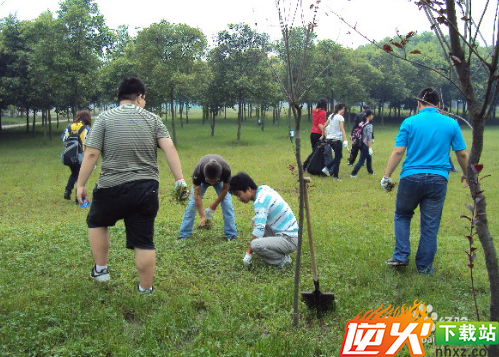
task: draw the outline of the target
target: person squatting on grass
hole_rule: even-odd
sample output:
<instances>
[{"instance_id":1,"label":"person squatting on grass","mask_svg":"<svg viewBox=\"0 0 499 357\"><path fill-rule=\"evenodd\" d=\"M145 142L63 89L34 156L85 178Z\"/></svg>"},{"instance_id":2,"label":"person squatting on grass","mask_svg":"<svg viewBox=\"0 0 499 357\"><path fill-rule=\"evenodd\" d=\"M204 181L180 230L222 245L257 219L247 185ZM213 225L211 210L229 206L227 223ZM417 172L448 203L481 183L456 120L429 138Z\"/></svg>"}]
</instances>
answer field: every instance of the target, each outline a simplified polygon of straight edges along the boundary
<instances>
[{"instance_id":1,"label":"person squatting on grass","mask_svg":"<svg viewBox=\"0 0 499 357\"><path fill-rule=\"evenodd\" d=\"M353 135L355 130L364 123L365 119L365 112L371 108L367 105L363 105L362 107L362 111L356 115L354 125L351 131L351 149L349 157L347 161L348 166L349 165L353 165L355 162L359 151L361 147L360 145L354 145L353 140Z\"/></svg>"},{"instance_id":2,"label":"person squatting on grass","mask_svg":"<svg viewBox=\"0 0 499 357\"><path fill-rule=\"evenodd\" d=\"M71 133L77 133L82 130L79 136L80 142L84 150L85 142L90 132L91 121L92 121L90 113L86 110L82 110L77 113L73 123L67 126L62 136L63 142L64 142L70 137ZM68 166L70 167L71 173L68 180L65 190L64 195L64 199L71 200L71 193L77 181L81 165L81 162L76 162Z\"/></svg>"},{"instance_id":3,"label":"person squatting on grass","mask_svg":"<svg viewBox=\"0 0 499 357\"><path fill-rule=\"evenodd\" d=\"M340 181L342 180L338 177L340 162L342 158L342 147L348 148L348 143L344 127L344 119L343 114L345 113L346 107L342 102L335 105L334 112L330 115L325 124L322 133L321 139L325 137L326 141L325 149L326 165L322 171L327 177L333 175L333 179ZM332 151L334 151L334 159L332 156Z\"/></svg>"},{"instance_id":4,"label":"person squatting on grass","mask_svg":"<svg viewBox=\"0 0 499 357\"><path fill-rule=\"evenodd\" d=\"M324 97L317 102L316 107L312 111L312 124L310 138L311 142L312 152L313 152L316 146L320 141L320 139L323 133L324 125L326 121L327 100Z\"/></svg>"},{"instance_id":5,"label":"person squatting on grass","mask_svg":"<svg viewBox=\"0 0 499 357\"><path fill-rule=\"evenodd\" d=\"M187 193L187 186L183 178L179 156L167 129L158 116L144 109L146 86L139 78L133 77L121 80L118 89L118 107L102 113L96 120L92 131L86 143L86 149L77 184L77 198L80 203L89 199L85 186L100 156L102 155L101 173L93 192L92 203L87 218L87 224L89 228L89 241L95 264L91 272L91 278L100 282L109 280L108 255L110 244L108 226L114 226L119 219L124 219L126 230L126 247L135 251L135 263L139 278L138 290L142 293L152 293L155 267L154 223L159 207L158 189L159 185L159 172L157 154L158 147L164 152L167 162L176 181L174 187L177 194Z\"/></svg>"},{"instance_id":6,"label":"person squatting on grass","mask_svg":"<svg viewBox=\"0 0 499 357\"><path fill-rule=\"evenodd\" d=\"M231 169L227 162L219 155L211 154L202 157L195 167L192 177L193 183L189 201L184 213L183 220L180 229L180 235L177 239L187 239L192 232L196 211L198 212L200 217L199 228L205 228L208 220L212 220L215 211L220 203L224 222L224 232L226 241L232 241L237 239L237 232L233 207L230 194L228 194L229 188L229 182L231 175ZM216 200L204 210L202 200L207 188L213 186L217 194Z\"/></svg>"},{"instance_id":7,"label":"person squatting on grass","mask_svg":"<svg viewBox=\"0 0 499 357\"><path fill-rule=\"evenodd\" d=\"M437 238L447 187L447 181L451 167L449 163L449 146L456 152L457 159L463 171L461 182L466 178L467 166L467 160L466 145L459 126L455 120L439 113L437 108L440 106L439 93L431 88L424 88L417 97L418 113L404 120L401 125L395 141L395 145L386 167L384 176L381 181L381 186L387 191L392 184L391 175L406 153L400 176L400 181L397 192L394 219L395 247L391 258L385 262L390 266L404 266L408 264L411 251L410 242L410 225L415 209L419 204L420 210L420 239L418 248L415 258L416 268L419 273L430 275L434 272L433 262L437 249Z\"/></svg>"},{"instance_id":8,"label":"person squatting on grass","mask_svg":"<svg viewBox=\"0 0 499 357\"><path fill-rule=\"evenodd\" d=\"M362 127L362 142L360 148L360 157L358 162L351 173L350 177L356 178L358 172L365 163L367 168L368 174L373 175L374 173L372 167L372 157L373 151L372 147L373 143L373 125L371 122L375 116L371 110L367 110L364 114L364 124Z\"/></svg>"},{"instance_id":9,"label":"person squatting on grass","mask_svg":"<svg viewBox=\"0 0 499 357\"><path fill-rule=\"evenodd\" d=\"M289 254L297 250L298 240L298 226L294 215L290 207L278 193L267 185L257 186L250 176L245 173L241 172L230 179L230 187L229 192L237 197L243 204L253 200L253 207L255 215L252 221L252 230L250 245L243 260L243 265L250 266L252 259L252 253L259 255L267 264L281 268L292 262L291 258Z\"/></svg>"}]
</instances>

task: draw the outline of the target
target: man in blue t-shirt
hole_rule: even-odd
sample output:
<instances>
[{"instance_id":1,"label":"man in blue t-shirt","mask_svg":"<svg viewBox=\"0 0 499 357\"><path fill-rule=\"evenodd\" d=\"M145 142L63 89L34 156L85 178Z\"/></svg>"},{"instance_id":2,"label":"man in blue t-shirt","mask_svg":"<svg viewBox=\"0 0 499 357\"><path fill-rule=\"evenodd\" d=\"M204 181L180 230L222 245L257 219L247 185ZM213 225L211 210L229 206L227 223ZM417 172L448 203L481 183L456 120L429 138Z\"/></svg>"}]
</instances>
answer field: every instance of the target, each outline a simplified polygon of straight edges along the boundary
<instances>
[{"instance_id":1,"label":"man in blue t-shirt","mask_svg":"<svg viewBox=\"0 0 499 357\"><path fill-rule=\"evenodd\" d=\"M447 181L451 167L449 161L449 147L455 152L463 173L461 177L462 182L466 177L467 159L466 146L460 128L455 120L439 113L438 109L440 102L438 92L431 88L425 88L417 95L419 113L404 120L400 127L399 132L395 140L395 146L389 159L381 185L387 192L393 185L391 175L406 153L400 176L400 181L397 192L395 213L394 217L395 247L392 257L385 262L390 266L404 266L408 264L411 251L409 236L411 219L417 206L420 206L420 240L415 259L417 270L420 274L433 274L433 262L437 249L437 238L447 187Z\"/></svg>"}]
</instances>

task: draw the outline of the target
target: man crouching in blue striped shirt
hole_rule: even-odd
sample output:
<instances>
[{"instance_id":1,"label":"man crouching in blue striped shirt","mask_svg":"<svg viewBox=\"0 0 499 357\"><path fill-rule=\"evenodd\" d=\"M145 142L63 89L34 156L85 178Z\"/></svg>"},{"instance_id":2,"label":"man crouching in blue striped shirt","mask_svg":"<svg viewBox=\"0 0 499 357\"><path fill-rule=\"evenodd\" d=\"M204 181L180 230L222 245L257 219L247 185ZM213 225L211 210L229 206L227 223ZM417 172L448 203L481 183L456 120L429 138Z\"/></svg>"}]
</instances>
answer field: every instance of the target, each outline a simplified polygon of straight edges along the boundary
<instances>
[{"instance_id":1,"label":"man crouching in blue striped shirt","mask_svg":"<svg viewBox=\"0 0 499 357\"><path fill-rule=\"evenodd\" d=\"M241 172L231 178L229 192L237 197L240 202L247 203L252 200L255 215L251 222L253 228L250 245L243 260L243 265L250 266L252 259L252 253L259 255L267 264L281 268L292 262L289 254L297 250L298 238L298 227L296 219L290 207L278 193L267 185L257 186L250 176L245 173Z\"/></svg>"}]
</instances>

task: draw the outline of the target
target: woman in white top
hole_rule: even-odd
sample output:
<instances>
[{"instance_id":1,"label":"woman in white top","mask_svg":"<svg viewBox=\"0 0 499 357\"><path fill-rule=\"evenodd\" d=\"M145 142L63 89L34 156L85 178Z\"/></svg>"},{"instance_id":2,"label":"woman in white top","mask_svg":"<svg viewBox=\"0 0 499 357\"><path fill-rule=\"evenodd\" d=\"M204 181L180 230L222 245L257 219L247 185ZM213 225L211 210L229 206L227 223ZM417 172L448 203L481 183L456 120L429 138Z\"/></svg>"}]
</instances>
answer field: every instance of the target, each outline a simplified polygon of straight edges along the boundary
<instances>
[{"instance_id":1,"label":"woman in white top","mask_svg":"<svg viewBox=\"0 0 499 357\"><path fill-rule=\"evenodd\" d=\"M340 162L342 158L342 147L348 147L347 137L344 128L344 119L343 115L345 111L346 107L344 103L337 103L334 108L334 112L329 117L324 125L323 134L323 139L325 136L326 142L325 149L326 161L326 165L322 170L325 175L330 176L332 175L335 180L341 181L342 180L338 177ZM331 151L334 151L334 158L332 158Z\"/></svg>"}]
</instances>

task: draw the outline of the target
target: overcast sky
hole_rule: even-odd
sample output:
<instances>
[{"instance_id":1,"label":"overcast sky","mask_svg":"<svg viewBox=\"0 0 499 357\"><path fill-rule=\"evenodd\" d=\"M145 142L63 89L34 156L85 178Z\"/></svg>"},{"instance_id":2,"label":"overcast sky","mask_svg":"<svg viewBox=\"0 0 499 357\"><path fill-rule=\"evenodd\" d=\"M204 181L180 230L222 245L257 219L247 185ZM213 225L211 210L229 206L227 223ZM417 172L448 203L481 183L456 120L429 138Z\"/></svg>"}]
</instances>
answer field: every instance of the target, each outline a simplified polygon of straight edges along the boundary
<instances>
[{"instance_id":1,"label":"overcast sky","mask_svg":"<svg viewBox=\"0 0 499 357\"><path fill-rule=\"evenodd\" d=\"M184 23L201 29L210 41L217 32L227 28L227 24L245 22L260 32L268 32L274 40L279 37L279 23L275 0L96 0L100 11L109 27L114 29L121 25L128 25L132 32L137 28L143 28L163 19L171 23ZM340 13L350 24L357 24L357 28L374 40L379 41L388 36L393 37L398 29L403 35L411 31L430 31L428 21L422 12L409 0L322 0L316 29L319 39L331 39L345 46L354 48L366 43L365 39L356 34L334 16L332 12ZM11 13L17 13L17 17L22 20L33 20L42 12L48 10L54 13L59 9L59 0L0 0L0 19ZM486 0L475 0L475 2L483 2ZM306 0L303 4L308 8ZM316 0L310 0L311 5Z\"/></svg>"}]
</instances>

